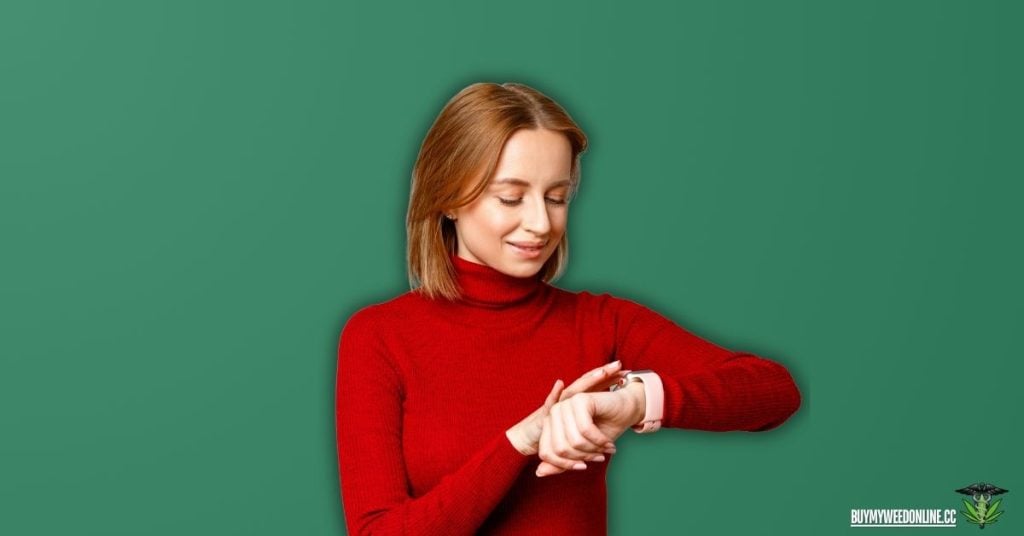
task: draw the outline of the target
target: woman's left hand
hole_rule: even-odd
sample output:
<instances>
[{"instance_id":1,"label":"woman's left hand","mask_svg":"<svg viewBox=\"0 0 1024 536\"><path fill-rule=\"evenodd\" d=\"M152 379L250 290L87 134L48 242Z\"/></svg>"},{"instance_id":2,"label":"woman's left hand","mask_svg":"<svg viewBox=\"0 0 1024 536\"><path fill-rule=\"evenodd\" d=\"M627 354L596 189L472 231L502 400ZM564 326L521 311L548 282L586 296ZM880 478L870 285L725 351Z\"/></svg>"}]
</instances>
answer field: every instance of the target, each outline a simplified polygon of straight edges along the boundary
<instances>
[{"instance_id":1,"label":"woman's left hand","mask_svg":"<svg viewBox=\"0 0 1024 536\"><path fill-rule=\"evenodd\" d=\"M561 462L567 458L580 459L583 454L578 448L588 444L583 432L595 429L614 441L629 428L641 420L645 411L643 386L638 382L631 382L627 387L616 391L578 393L553 405L544 420L538 451L541 462L535 474L540 477L561 473L566 470Z\"/></svg>"}]
</instances>

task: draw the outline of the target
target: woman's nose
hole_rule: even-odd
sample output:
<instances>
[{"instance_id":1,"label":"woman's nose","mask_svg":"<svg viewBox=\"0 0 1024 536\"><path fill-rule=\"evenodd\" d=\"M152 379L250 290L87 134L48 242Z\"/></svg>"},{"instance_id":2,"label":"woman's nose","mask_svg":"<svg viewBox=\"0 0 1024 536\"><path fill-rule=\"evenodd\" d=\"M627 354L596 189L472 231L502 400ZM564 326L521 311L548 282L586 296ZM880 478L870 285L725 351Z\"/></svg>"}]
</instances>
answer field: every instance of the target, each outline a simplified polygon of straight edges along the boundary
<instances>
[{"instance_id":1,"label":"woman's nose","mask_svg":"<svg viewBox=\"0 0 1024 536\"><path fill-rule=\"evenodd\" d=\"M543 200L539 202L529 203L524 215L523 227L527 230L537 235L546 235L550 230L550 222L545 202Z\"/></svg>"}]
</instances>

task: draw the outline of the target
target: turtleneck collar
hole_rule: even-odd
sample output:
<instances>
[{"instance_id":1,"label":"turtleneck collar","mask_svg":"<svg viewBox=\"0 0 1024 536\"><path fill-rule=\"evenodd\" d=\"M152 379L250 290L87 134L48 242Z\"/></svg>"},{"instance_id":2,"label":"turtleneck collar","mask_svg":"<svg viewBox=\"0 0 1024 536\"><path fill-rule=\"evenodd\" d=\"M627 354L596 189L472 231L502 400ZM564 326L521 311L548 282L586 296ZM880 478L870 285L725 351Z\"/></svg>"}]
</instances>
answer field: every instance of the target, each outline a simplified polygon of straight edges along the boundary
<instances>
[{"instance_id":1,"label":"turtleneck collar","mask_svg":"<svg viewBox=\"0 0 1024 536\"><path fill-rule=\"evenodd\" d=\"M489 266L469 261L460 257L456 254L450 255L456 274L457 280L462 292L461 300L469 304L492 308L500 308L516 304L524 301L531 297L543 284L540 271L534 276L522 278L507 275Z\"/></svg>"}]
</instances>

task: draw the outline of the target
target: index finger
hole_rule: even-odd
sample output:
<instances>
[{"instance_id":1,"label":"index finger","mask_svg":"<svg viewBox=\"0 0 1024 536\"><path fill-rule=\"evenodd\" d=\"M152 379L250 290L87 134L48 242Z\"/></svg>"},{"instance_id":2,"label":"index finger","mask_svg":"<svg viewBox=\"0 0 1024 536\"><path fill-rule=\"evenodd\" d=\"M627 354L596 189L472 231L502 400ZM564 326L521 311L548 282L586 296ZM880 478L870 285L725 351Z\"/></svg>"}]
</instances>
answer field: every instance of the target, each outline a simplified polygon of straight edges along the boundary
<instances>
[{"instance_id":1,"label":"index finger","mask_svg":"<svg viewBox=\"0 0 1024 536\"><path fill-rule=\"evenodd\" d=\"M580 377L564 389L559 397L559 401L570 398L576 394L589 391L606 390L612 385L620 381L624 374L620 360L615 362L593 369Z\"/></svg>"}]
</instances>

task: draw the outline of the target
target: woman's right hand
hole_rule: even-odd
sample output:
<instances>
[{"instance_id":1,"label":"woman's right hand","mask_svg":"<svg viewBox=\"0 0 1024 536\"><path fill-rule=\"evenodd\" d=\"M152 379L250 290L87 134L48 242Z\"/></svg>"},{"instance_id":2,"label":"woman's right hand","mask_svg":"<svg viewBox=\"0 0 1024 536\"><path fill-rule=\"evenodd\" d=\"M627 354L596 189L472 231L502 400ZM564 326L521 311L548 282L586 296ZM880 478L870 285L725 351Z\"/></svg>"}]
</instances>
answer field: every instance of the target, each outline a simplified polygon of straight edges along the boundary
<instances>
[{"instance_id":1,"label":"woman's right hand","mask_svg":"<svg viewBox=\"0 0 1024 536\"><path fill-rule=\"evenodd\" d=\"M514 447L521 453L528 456L537 454L545 417L555 403L570 398L578 393L604 391L614 384L619 382L625 373L621 371L621 362L615 362L593 369L576 380L564 390L562 380L557 380L543 405L521 421L506 431L506 435ZM604 461L603 453L611 454L615 452L614 443L601 432L596 430L584 437L590 442L579 449L588 453L581 459L565 459L552 460L553 464L568 470L575 468L586 469L584 461Z\"/></svg>"}]
</instances>

